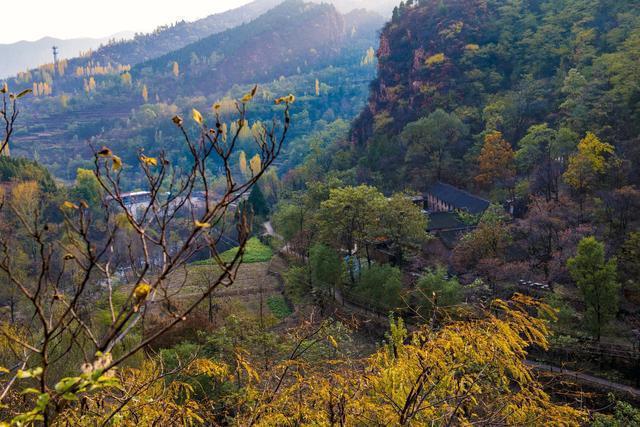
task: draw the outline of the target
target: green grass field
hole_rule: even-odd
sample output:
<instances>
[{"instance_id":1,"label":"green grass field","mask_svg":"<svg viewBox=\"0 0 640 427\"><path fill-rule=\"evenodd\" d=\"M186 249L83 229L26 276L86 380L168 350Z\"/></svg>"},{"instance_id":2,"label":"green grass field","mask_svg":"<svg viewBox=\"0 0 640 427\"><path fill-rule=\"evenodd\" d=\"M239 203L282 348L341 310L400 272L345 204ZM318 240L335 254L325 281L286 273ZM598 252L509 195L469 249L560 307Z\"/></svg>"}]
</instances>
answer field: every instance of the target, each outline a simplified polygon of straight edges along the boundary
<instances>
[{"instance_id":1,"label":"green grass field","mask_svg":"<svg viewBox=\"0 0 640 427\"><path fill-rule=\"evenodd\" d=\"M273 256L273 252L270 247L265 246L258 238L254 237L247 241L245 252L243 259L243 263L247 263L268 262ZM238 248L233 248L221 254L222 261L229 262L237 255ZM207 265L212 263L211 259L194 262L192 265Z\"/></svg>"},{"instance_id":2,"label":"green grass field","mask_svg":"<svg viewBox=\"0 0 640 427\"><path fill-rule=\"evenodd\" d=\"M267 301L267 305L274 316L281 320L291 315L292 313L284 298L279 295L275 295L269 297Z\"/></svg>"}]
</instances>

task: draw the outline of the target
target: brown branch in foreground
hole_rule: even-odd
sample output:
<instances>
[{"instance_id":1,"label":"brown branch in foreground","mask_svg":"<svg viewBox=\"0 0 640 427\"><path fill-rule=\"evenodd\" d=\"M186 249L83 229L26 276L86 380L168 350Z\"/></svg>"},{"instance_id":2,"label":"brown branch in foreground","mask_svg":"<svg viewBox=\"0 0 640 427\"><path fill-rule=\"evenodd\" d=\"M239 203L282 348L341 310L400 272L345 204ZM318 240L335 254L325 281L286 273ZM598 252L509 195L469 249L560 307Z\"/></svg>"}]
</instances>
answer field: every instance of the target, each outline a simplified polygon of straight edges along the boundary
<instances>
[{"instance_id":1,"label":"brown branch in foreground","mask_svg":"<svg viewBox=\"0 0 640 427\"><path fill-rule=\"evenodd\" d=\"M155 159L139 153L139 163L147 191L144 202L135 207L122 189L123 167L121 159L105 147L94 150L94 175L104 195L101 216L83 200L68 200L62 205L63 223L50 225L40 195L34 190L34 200L26 208L19 203L17 191L0 202L0 226L4 222L10 232L0 236L0 272L21 297L21 317L32 320L27 334L10 336L12 342L23 349L24 356L16 357L16 364L24 369L42 368L39 378L39 392L52 394L52 401L44 413L44 425L49 424L58 413L54 386L59 379L52 367L64 362L76 349L89 364L91 356L110 352L118 346L117 356L102 369L105 373L122 364L184 320L220 286L230 286L235 280L251 232L252 214L241 202L279 155L290 126L289 101L285 98L278 101L283 105L283 122L275 121L254 139L262 163L249 179L237 180L232 160L235 147L246 122L246 102L238 102L238 127L233 135L228 135L219 113L215 113L215 125L211 129L194 109L193 117L198 126L198 136L192 137L182 118L176 116L173 120L183 138L191 165L187 170L174 166L163 151ZM213 264L207 286L183 307L178 308L179 292L172 292L172 278L193 260L195 255L206 250L210 253ZM158 329L134 342L126 341L158 302L168 307ZM226 225L234 222L238 250L233 259L222 260L217 245L228 231ZM18 112L15 102L21 95L10 97L8 114L5 93L3 115L7 129L0 151L8 144ZM108 323L101 326L95 317L95 309L103 304L107 307ZM214 164L224 180L224 187L216 191L212 184ZM10 393L15 382L4 383L3 397ZM124 301L116 302L115 293L126 294ZM129 276L124 284L118 285L125 274ZM16 265L23 258L28 265Z\"/></svg>"}]
</instances>

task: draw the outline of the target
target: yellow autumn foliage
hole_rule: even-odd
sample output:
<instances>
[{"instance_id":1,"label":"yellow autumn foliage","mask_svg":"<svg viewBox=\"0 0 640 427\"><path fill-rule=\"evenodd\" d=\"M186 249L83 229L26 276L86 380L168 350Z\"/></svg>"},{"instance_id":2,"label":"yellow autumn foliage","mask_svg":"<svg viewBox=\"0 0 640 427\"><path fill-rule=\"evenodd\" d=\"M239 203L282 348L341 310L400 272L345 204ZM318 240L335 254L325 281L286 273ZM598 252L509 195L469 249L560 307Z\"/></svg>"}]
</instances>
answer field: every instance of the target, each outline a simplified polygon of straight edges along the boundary
<instances>
[{"instance_id":1,"label":"yellow autumn foliage","mask_svg":"<svg viewBox=\"0 0 640 427\"><path fill-rule=\"evenodd\" d=\"M511 301L494 301L490 310L480 319L454 322L437 331L422 326L407 340L407 332L401 322L394 322L390 342L363 362L337 365L331 374L305 366L300 369L291 384L273 400L267 399L264 404L246 417L261 426L282 425L293 419L299 425L459 425L550 425L579 426L587 418L585 413L567 406L554 403L544 391L532 370L525 362L528 346L536 345L546 349L549 330L546 322L529 314L534 308L551 314L550 308L527 297L518 295Z\"/></svg>"},{"instance_id":2,"label":"yellow autumn foliage","mask_svg":"<svg viewBox=\"0 0 640 427\"><path fill-rule=\"evenodd\" d=\"M249 165L251 171L254 176L258 175L262 167L262 161L260 155L257 154L251 158Z\"/></svg>"},{"instance_id":3,"label":"yellow autumn foliage","mask_svg":"<svg viewBox=\"0 0 640 427\"><path fill-rule=\"evenodd\" d=\"M436 54L431 56L425 60L425 64L429 67L431 67L442 63L446 61L446 57L444 53L438 53Z\"/></svg>"},{"instance_id":4,"label":"yellow autumn foliage","mask_svg":"<svg viewBox=\"0 0 640 427\"><path fill-rule=\"evenodd\" d=\"M244 151L240 151L239 156L239 166L240 172L244 175L242 176L247 176L248 172L248 166L247 161L246 154Z\"/></svg>"},{"instance_id":5,"label":"yellow autumn foliage","mask_svg":"<svg viewBox=\"0 0 640 427\"><path fill-rule=\"evenodd\" d=\"M584 191L592 185L596 181L598 177L605 173L609 165L608 160L614 153L614 147L608 143L602 142L594 133L588 132L578 145L578 151L570 157L567 169L563 177L566 183L574 189L578 191Z\"/></svg>"},{"instance_id":6,"label":"yellow autumn foliage","mask_svg":"<svg viewBox=\"0 0 640 427\"><path fill-rule=\"evenodd\" d=\"M103 390L96 394L88 394L83 402L83 409L73 405L59 417L54 425L92 426L99 425L110 425L122 427L163 426L182 426L201 425L205 422L201 415L205 411L194 397L194 389L192 385L178 380L166 382L162 380L163 370L161 364L148 359L138 368L128 368L117 371L120 387ZM207 375L207 369L201 370L191 364L184 369L193 373Z\"/></svg>"},{"instance_id":7,"label":"yellow autumn foliage","mask_svg":"<svg viewBox=\"0 0 640 427\"><path fill-rule=\"evenodd\" d=\"M202 115L197 109L193 108L192 111L192 117L194 121L200 125L202 125L204 120Z\"/></svg>"}]
</instances>

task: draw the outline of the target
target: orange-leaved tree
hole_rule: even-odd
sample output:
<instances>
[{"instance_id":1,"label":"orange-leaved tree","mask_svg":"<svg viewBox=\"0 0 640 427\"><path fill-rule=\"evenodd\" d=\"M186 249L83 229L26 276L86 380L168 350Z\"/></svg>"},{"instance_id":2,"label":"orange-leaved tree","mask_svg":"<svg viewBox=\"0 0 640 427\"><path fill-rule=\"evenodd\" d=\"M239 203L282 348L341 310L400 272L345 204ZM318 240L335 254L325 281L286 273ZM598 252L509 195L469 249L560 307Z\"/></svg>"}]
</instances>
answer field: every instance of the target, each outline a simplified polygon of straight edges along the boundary
<instances>
[{"instance_id":1,"label":"orange-leaved tree","mask_svg":"<svg viewBox=\"0 0 640 427\"><path fill-rule=\"evenodd\" d=\"M482 186L492 186L499 184L510 186L515 175L514 153L512 147L503 137L501 132L494 131L487 134L484 139L484 143L480 154L478 158L478 173L474 179Z\"/></svg>"}]
</instances>

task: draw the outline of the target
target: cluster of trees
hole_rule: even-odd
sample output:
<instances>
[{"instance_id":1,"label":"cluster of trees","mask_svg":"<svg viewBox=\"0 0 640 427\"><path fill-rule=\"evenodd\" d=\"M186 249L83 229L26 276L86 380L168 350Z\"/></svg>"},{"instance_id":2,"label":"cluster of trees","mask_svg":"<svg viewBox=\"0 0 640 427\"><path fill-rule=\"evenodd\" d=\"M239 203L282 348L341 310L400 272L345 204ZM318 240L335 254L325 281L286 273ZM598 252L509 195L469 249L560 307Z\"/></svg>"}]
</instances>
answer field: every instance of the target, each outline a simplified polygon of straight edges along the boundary
<instances>
[{"instance_id":1,"label":"cluster of trees","mask_svg":"<svg viewBox=\"0 0 640 427\"><path fill-rule=\"evenodd\" d=\"M378 78L374 81L368 106L352 126L348 142L341 138L309 158L285 178L285 187L304 188L304 183L338 178L348 185L367 183L390 193L404 189L421 190L439 179L476 192L495 203L480 220L475 230L462 238L454 247L450 267L471 281L478 276L497 287L529 280L569 289L587 304L590 297L569 266L585 238L593 237L602 245L606 259L619 259L612 278L602 282L603 294L618 296L609 300L614 319L619 305L637 300L633 276L639 223L633 212L640 206L638 140L640 132L632 118L638 111L637 88L629 84L635 74L628 58L637 57L640 16L630 2L606 3L606 7L582 0L520 4L461 0L448 2L426 1L404 3L382 33L378 58ZM588 308L583 315L590 319L576 332L600 336Z\"/></svg>"},{"instance_id":2,"label":"cluster of trees","mask_svg":"<svg viewBox=\"0 0 640 427\"><path fill-rule=\"evenodd\" d=\"M46 82L40 82L38 83L34 82L33 85L33 92L34 96L51 96L53 92L53 90L52 85Z\"/></svg>"},{"instance_id":3,"label":"cluster of trees","mask_svg":"<svg viewBox=\"0 0 640 427\"><path fill-rule=\"evenodd\" d=\"M238 135L226 135L219 112L215 114L213 128L199 111L192 110L192 119L201 131L194 142L181 116L172 118L193 154L193 169L170 168L169 159L139 154L139 166L146 174L151 197L147 208L135 213L128 209L119 184L124 161L105 146L94 153L95 170L79 170L76 184L56 209L61 217L48 216L44 208L51 200L36 181L19 182L26 170L4 167L16 179L0 197L0 277L4 289L11 289L12 319L0 322L0 358L1 416L12 424L81 425L134 422L144 425L175 423L192 424L212 420L221 423L273 425L295 418L301 423L428 423L444 419L451 423L508 421L515 424L548 421L577 425L587 414L552 402L525 362L527 346L547 346L548 323L530 314L533 309L549 314L551 308L524 296L494 301L490 310L477 310L470 321L422 327L410 336L402 321L393 319L386 344L366 357L353 351L351 334L338 322L310 320L287 334L278 336L266 330L264 319L246 318L235 306L220 314L218 330L193 336L157 353L142 350L170 340L171 330L189 321L203 328L196 315L202 302L218 287L234 283L250 232L248 212L241 210L229 217L228 206L254 187L280 151L290 123L289 106L294 96L278 99L285 104L283 130L278 134L276 125L262 134L263 155L247 180L235 182L229 161L235 147L224 143ZM387 198L370 186L344 187L336 181L328 185L316 184L278 208L277 229L302 249L297 253L315 282L335 286L346 266L348 277L358 274L355 290L376 301L397 305L392 298L401 284L399 269L390 265L373 265L372 251L377 243L385 243L396 255L396 263L402 263L406 249L425 240L426 218L408 195L399 193ZM203 247L211 251L214 260L201 293L187 302L174 302L170 279ZM459 285L439 269L420 280L421 292L441 295L441 301L455 301ZM208 157L214 153L222 158L228 184L224 196L214 202L209 196ZM236 224L240 246L231 257L219 257L215 244L221 237L215 226L230 220ZM196 188L204 188L206 204L203 212L177 215ZM119 286L115 274L127 252L131 263L131 286ZM176 246L172 237L181 218L186 218L185 233ZM256 87L239 103L240 121L244 122L245 105L256 95ZM100 211L93 208L106 199L121 207L115 213L106 203ZM158 196L166 188L171 196L167 201ZM434 312L436 300L424 309ZM594 279L586 273L585 287ZM123 242L122 233L134 238ZM371 374L362 376L361 365ZM577 260L575 272L582 271Z\"/></svg>"},{"instance_id":4,"label":"cluster of trees","mask_svg":"<svg viewBox=\"0 0 640 427\"><path fill-rule=\"evenodd\" d=\"M99 418L106 422L123 410L121 403L146 393L165 390L161 382L170 372L143 370L142 350L187 318L216 288L233 283L250 235L251 211L242 206L232 209L274 162L285 140L290 124L289 107L295 97L289 96L277 100L283 107L283 120L267 128L258 141L263 152L252 176L235 181L229 161L235 149L234 145L225 143L238 137L222 128L220 114L206 117L194 108L191 119L199 131L194 138L181 116L174 116L172 121L191 154L193 167L186 170L176 167L160 152L157 158L139 153L138 164L147 178L149 199L139 210L131 207L120 185L124 161L107 146L95 150L93 171L79 169L75 186L69 190L48 189L41 184L50 184L51 178L32 162L1 157L2 174L13 180L3 182L0 195L0 302L10 310L0 319L0 381L1 417L14 425L74 423L90 423L85 398L93 392L104 393L98 399L120 403L107 410L101 402ZM193 300L183 304L171 300L177 295L170 289L172 276L203 251L209 252L214 260L207 283ZM9 144L18 112L18 100L28 93L13 94L6 85L2 89L1 115L6 123L1 151ZM224 172L226 185L220 198L210 192L211 175L207 168L214 155L219 158ZM176 412L188 418L194 413L192 404L176 401L184 398L182 384L174 382L167 394ZM226 223L234 224L238 248L230 257L220 257L217 244L226 232ZM245 122L246 107L256 94L255 87L238 101L239 121ZM200 210L190 207L194 192L200 188L205 200ZM135 379L148 374L152 382L141 381L132 389ZM151 317L155 326L150 329L143 327ZM133 371L117 369L132 363ZM129 377L133 377L127 386L118 386ZM155 311L156 304L167 309Z\"/></svg>"},{"instance_id":5,"label":"cluster of trees","mask_svg":"<svg viewBox=\"0 0 640 427\"><path fill-rule=\"evenodd\" d=\"M407 254L419 251L426 240L427 220L420 207L414 204L410 195L399 192L387 198L375 188L367 186L343 186L336 180L327 184L315 183L305 192L295 192L287 199L281 201L273 215L275 230L287 241L287 247L302 264L291 275L291 281L307 292L314 289L329 298L334 298L336 291L344 292L377 309L385 310L403 308L402 294L403 288L399 267L407 264Z\"/></svg>"},{"instance_id":6,"label":"cluster of trees","mask_svg":"<svg viewBox=\"0 0 640 427\"><path fill-rule=\"evenodd\" d=\"M627 316L638 316L632 301L640 295L640 254L638 169L637 82L640 17L630 1L596 3L585 0L509 2L410 0L399 7L381 35L378 78L373 82L370 103L350 128L344 120L356 108L344 99L360 100L364 88L350 79L370 73L373 53L352 42L356 51L331 59L350 63L327 67L320 51L310 51L307 38L294 47L310 55L294 76L278 78L262 88L228 84L222 102L200 94L213 77L199 78L211 67L242 69L240 80L291 69L290 52L265 35L288 15L298 16L294 31L321 17L333 20L318 49L346 37L332 8L289 2L253 26L244 26L135 67L129 72L84 84L94 96L71 99L71 106L100 106L96 96L109 93L108 105L128 98L145 104L123 120L104 123L107 146L93 151L94 170L74 167L75 185L67 191L58 190L48 174L35 163L0 157L0 179L13 180L0 195L0 280L11 285L0 296L10 307L10 321L0 323L0 400L13 403L0 411L15 424L32 422L94 424L126 419L157 425L179 419L186 424L212 419L221 424L274 425L296 420L301 424L580 424L588 421L584 412L553 403L525 362L529 347L547 349L552 307L518 293L503 300L482 296L483 307L460 303L487 282L494 293L512 293L518 283L544 282L548 291L545 298L570 318L568 333L604 340L613 332L629 333L614 323L625 303ZM315 313L288 334L271 333L263 318L241 317L241 310L231 306L214 322L211 294L218 287L233 284L253 225L270 217L291 265L285 276L287 295L303 307L343 300L377 312L411 313L414 334L393 318L385 345L368 353L354 346L351 333L335 320L318 321ZM430 257L426 217L405 189L420 190L440 179L477 191L495 202L437 263ZM176 288L169 278L207 250L212 260L192 302L174 300L188 280ZM258 38L277 51L265 68L237 65L245 56L229 57L236 44L258 43ZM121 194L125 187L149 188L152 201L139 212L130 212ZM234 224L240 247L225 258L217 252L223 225ZM268 170L281 152L284 137L295 138L282 167L283 179ZM203 211L175 215L198 189L205 194ZM596 426L638 418L638 414L619 403L614 420L597 417ZM301 88L296 115L289 108L295 97L276 98L273 93L287 87ZM193 322L192 330L215 328L203 334L170 335L185 322ZM4 111L7 133L0 154L11 137L12 115ZM200 304L209 299L208 322L199 322ZM158 95L170 81L173 93L166 103ZM131 265L124 279L113 272L126 263ZM283 123L270 122L274 113L283 113ZM252 122L245 116L249 103L256 116ZM229 205L249 195L233 213ZM162 352L143 354L143 348L163 348ZM192 121L178 115L189 106ZM51 100L39 99L37 106L51 106ZM126 124L128 139L117 125Z\"/></svg>"},{"instance_id":7,"label":"cluster of trees","mask_svg":"<svg viewBox=\"0 0 640 427\"><path fill-rule=\"evenodd\" d=\"M471 165L479 157L486 135L496 131L501 132L514 151L528 144L532 137L556 138L542 131L545 124L557 134L557 141L549 141L549 150L556 161L575 149L579 139L590 132L614 146L619 156L635 164L639 161L635 147L639 130L633 118L637 111L637 88L627 83L637 78L629 61L638 55L639 16L631 2L608 2L604 4L583 0L528 4L456 0L443 5L437 1L412 2L386 26L381 36L378 78L374 83L369 106L354 124L352 138L361 147L355 151L352 164L367 181L391 189L413 181L416 172L411 162L420 162L409 154L414 153L434 158L426 168L430 173L462 184L471 181L479 173L479 166L460 169L460 161ZM440 152L437 142L406 140L418 126L430 135L442 131L429 124L429 116L439 109L451 116L446 128L453 133L444 153ZM444 171L440 167L448 157L454 159ZM392 162L378 161L390 154ZM357 164L362 155L369 161Z\"/></svg>"},{"instance_id":8,"label":"cluster of trees","mask_svg":"<svg viewBox=\"0 0 640 427\"><path fill-rule=\"evenodd\" d=\"M75 72L75 77L87 77L103 75L109 75L113 74L118 75L131 71L131 65L127 64L115 64L107 63L106 65L102 65L98 63L89 62L86 66L80 66L76 67Z\"/></svg>"},{"instance_id":9,"label":"cluster of trees","mask_svg":"<svg viewBox=\"0 0 640 427\"><path fill-rule=\"evenodd\" d=\"M499 314L482 318L476 322L456 322L438 330L423 328L409 337L402 321L392 321L391 330L385 345L364 362L365 375L355 371L347 364L328 375L322 370L316 372L308 371L256 414L262 425L273 425L293 418L310 424L341 423L346 425L375 424L405 425L410 424L424 425L442 422L454 424L486 424L503 423L517 425L559 422L568 425L578 425L585 421L585 414L566 406L554 405L544 393L539 393L539 385L522 363L525 348L533 344L547 346L544 338L545 326L527 315L525 309L537 304L526 298L519 297L511 302L495 301L492 308ZM537 305L542 310L548 309L543 305Z\"/></svg>"}]
</instances>

